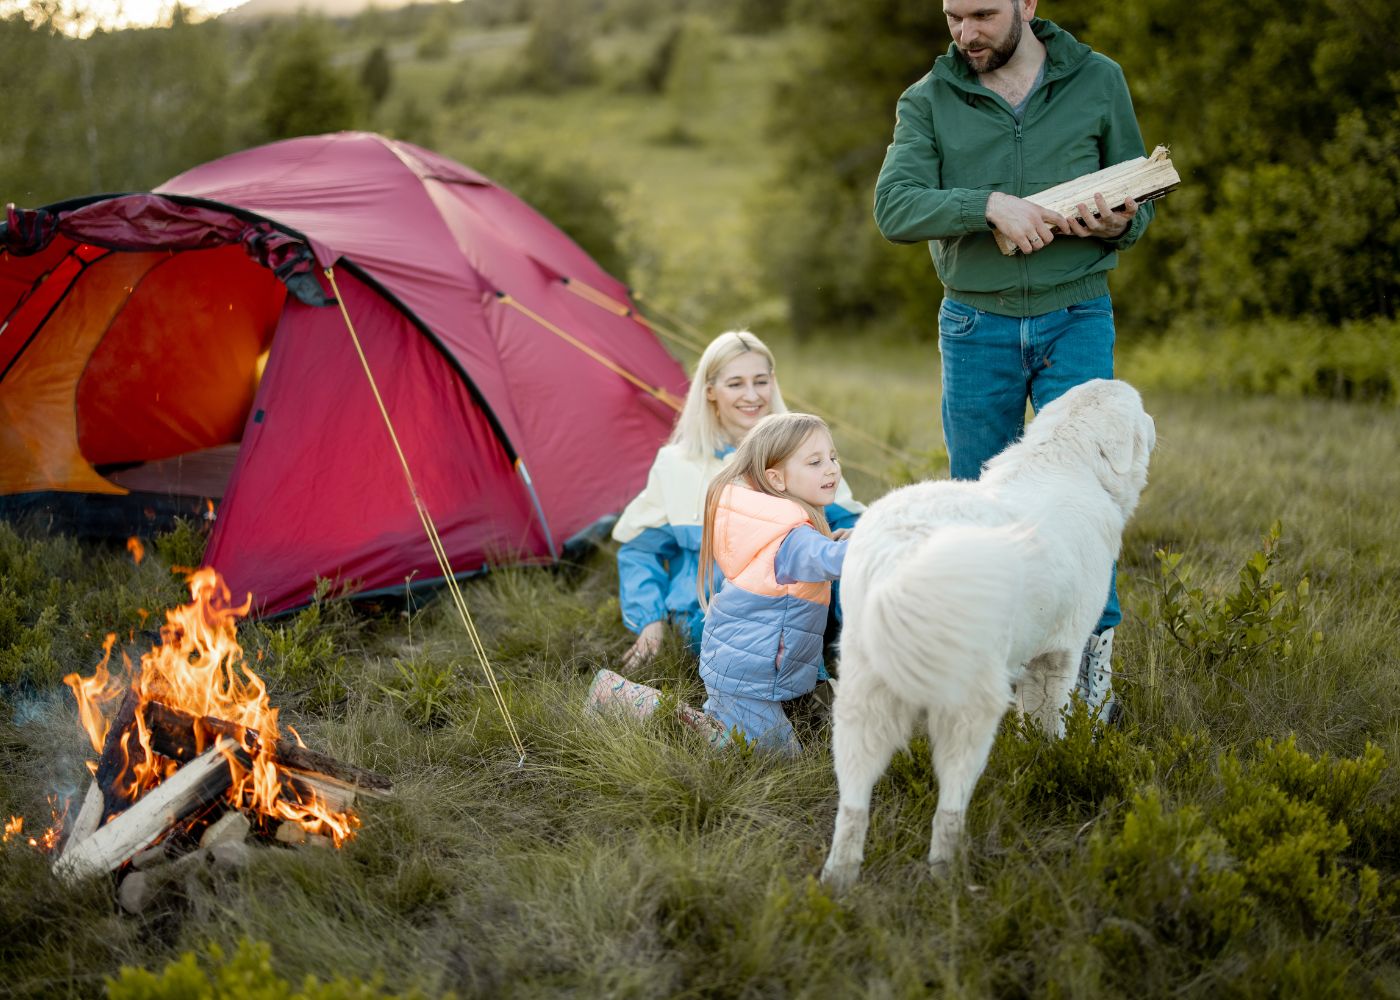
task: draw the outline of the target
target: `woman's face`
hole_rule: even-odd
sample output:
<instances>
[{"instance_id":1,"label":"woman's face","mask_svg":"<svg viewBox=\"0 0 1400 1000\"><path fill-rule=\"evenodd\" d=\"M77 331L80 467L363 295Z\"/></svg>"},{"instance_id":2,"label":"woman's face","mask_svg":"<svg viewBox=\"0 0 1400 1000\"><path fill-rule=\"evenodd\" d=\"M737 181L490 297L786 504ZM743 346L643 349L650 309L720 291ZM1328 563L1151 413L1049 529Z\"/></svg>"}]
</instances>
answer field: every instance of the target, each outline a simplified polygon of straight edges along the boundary
<instances>
[{"instance_id":1,"label":"woman's face","mask_svg":"<svg viewBox=\"0 0 1400 1000\"><path fill-rule=\"evenodd\" d=\"M706 389L706 396L714 408L722 434L732 444L737 445L749 430L762 418L771 412L772 394L775 381L767 358L760 353L749 351L737 356L722 368Z\"/></svg>"}]
</instances>

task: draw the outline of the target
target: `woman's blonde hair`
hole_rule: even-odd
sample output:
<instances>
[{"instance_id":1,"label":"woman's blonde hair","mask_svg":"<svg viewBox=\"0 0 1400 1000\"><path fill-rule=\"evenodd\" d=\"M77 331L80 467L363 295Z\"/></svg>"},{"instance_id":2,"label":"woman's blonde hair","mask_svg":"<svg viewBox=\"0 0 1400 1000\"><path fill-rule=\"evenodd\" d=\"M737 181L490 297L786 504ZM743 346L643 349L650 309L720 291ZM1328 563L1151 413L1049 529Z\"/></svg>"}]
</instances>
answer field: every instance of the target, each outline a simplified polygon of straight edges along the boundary
<instances>
[{"instance_id":1,"label":"woman's blonde hair","mask_svg":"<svg viewBox=\"0 0 1400 1000\"><path fill-rule=\"evenodd\" d=\"M795 412L767 415L751 429L740 444L731 464L718 473L709 485L705 501L697 588L702 610L706 609L713 592L714 554L714 528L721 495L727 486L737 483L760 492L790 500L800 506L816 529L829 537L830 529L823 510L772 486L764 472L780 465L794 454L807 438L817 430L830 431L822 418L810 414Z\"/></svg>"},{"instance_id":2,"label":"woman's blonde hair","mask_svg":"<svg viewBox=\"0 0 1400 1000\"><path fill-rule=\"evenodd\" d=\"M691 458L710 458L725 443L739 444L725 441L714 405L707 397L706 389L713 384L723 369L737 357L750 352L756 353L766 359L772 379L770 414L779 414L788 412L777 383L773 354L758 337L747 331L730 331L718 335L706 348L696 365L683 408L677 419L669 443L680 446Z\"/></svg>"}]
</instances>

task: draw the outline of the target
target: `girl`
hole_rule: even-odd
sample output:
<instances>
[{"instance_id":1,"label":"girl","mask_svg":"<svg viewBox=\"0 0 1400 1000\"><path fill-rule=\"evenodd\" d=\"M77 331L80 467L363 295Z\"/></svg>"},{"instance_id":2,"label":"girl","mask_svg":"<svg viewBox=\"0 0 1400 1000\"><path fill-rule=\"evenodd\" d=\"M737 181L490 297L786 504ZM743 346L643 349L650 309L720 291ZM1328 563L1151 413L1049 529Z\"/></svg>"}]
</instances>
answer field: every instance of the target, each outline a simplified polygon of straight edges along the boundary
<instances>
[{"instance_id":1,"label":"girl","mask_svg":"<svg viewBox=\"0 0 1400 1000\"><path fill-rule=\"evenodd\" d=\"M637 665L656 651L670 623L678 628L698 654L703 616L696 585L700 554L701 524L708 482L729 463L742 437L766 415L786 412L769 347L748 331L731 331L718 335L703 352L669 442L658 451L643 492L629 503L612 534L621 545L618 554L620 600L624 624L639 637L623 657L623 668ZM865 507L854 500L844 481L824 512L833 527L852 525Z\"/></svg>"},{"instance_id":2,"label":"girl","mask_svg":"<svg viewBox=\"0 0 1400 1000\"><path fill-rule=\"evenodd\" d=\"M807 414L791 413L764 417L742 441L731 464L714 479L706 496L698 585L705 616L700 656L700 673L708 695L705 712L765 747L794 752L800 748L782 704L814 691L818 678L832 581L839 577L846 546L844 529L835 538L822 511L834 498L842 473L829 430L820 418ZM712 569L717 565L725 577L723 588L712 596Z\"/></svg>"}]
</instances>

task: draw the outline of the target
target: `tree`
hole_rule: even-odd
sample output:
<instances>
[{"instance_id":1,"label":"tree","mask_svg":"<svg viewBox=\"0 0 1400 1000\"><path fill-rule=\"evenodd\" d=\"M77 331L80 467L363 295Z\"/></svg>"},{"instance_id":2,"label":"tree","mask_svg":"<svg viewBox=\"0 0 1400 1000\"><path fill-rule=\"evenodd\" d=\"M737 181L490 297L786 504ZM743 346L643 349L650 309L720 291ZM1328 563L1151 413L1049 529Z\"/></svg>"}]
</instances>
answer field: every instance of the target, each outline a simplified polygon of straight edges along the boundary
<instances>
[{"instance_id":1,"label":"tree","mask_svg":"<svg viewBox=\"0 0 1400 1000\"><path fill-rule=\"evenodd\" d=\"M385 46L379 43L370 51L363 62L360 73L360 84L368 96L372 107L377 107L381 104L391 88L393 79L392 67Z\"/></svg>"},{"instance_id":2,"label":"tree","mask_svg":"<svg viewBox=\"0 0 1400 1000\"><path fill-rule=\"evenodd\" d=\"M359 120L360 102L356 84L331 64L325 34L331 27L323 19L301 18L288 30L271 33L260 61L262 69L251 83L259 110L259 129L268 140L354 128Z\"/></svg>"},{"instance_id":3,"label":"tree","mask_svg":"<svg viewBox=\"0 0 1400 1000\"><path fill-rule=\"evenodd\" d=\"M1177 0L1122 0L1110 6L1088 0L1055 0L1040 11L1124 66L1147 146L1168 143L1185 183L1161 205L1146 238L1122 257L1113 282L1117 309L1125 327L1186 313L1239 317L1307 313L1329 320L1393 314L1400 230L1395 224L1395 108L1400 101L1400 33L1387 0L1252 0L1213 7L1210 18L1185 17ZM773 133L781 151L774 186L784 193L761 206L759 227L770 281L787 296L798 325L904 312L904 322L931 334L939 290L924 250L885 247L868 216L873 186L892 127L895 100L947 47L949 38L939 6L918 0L793 0L789 17L805 25L813 39L798 50L795 71L774 97Z\"/></svg>"},{"instance_id":4,"label":"tree","mask_svg":"<svg viewBox=\"0 0 1400 1000\"><path fill-rule=\"evenodd\" d=\"M519 63L519 86L549 93L592 83L597 74L591 46L591 31L587 19L578 15L570 0L540 0Z\"/></svg>"}]
</instances>

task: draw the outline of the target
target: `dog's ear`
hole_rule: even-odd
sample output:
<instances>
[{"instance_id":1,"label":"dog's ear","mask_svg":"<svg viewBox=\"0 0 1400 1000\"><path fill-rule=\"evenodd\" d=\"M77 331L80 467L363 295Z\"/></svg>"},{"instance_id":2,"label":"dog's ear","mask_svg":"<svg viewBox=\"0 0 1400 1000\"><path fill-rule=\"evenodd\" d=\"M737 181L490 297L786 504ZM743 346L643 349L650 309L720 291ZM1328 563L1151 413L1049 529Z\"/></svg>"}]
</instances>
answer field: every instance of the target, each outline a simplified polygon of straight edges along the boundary
<instances>
[{"instance_id":1,"label":"dog's ear","mask_svg":"<svg viewBox=\"0 0 1400 1000\"><path fill-rule=\"evenodd\" d=\"M1100 441L1098 448L1100 458L1107 471L1111 471L1120 480L1129 474L1132 468L1136 452L1140 447L1141 429L1135 426L1119 425L1109 439Z\"/></svg>"}]
</instances>

